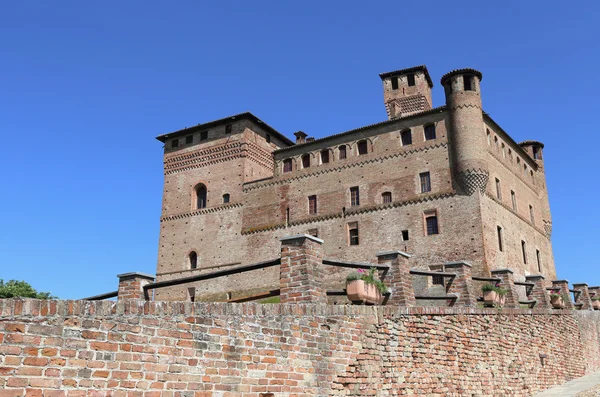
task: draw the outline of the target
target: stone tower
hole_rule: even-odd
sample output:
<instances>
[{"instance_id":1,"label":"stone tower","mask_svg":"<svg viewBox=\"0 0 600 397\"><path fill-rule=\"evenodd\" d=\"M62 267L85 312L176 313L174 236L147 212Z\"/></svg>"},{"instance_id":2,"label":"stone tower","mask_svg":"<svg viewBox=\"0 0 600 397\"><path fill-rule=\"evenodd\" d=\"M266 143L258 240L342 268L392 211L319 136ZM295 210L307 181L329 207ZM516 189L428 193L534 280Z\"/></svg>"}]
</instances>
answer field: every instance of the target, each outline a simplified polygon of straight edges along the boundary
<instances>
[{"instance_id":1,"label":"stone tower","mask_svg":"<svg viewBox=\"0 0 600 397\"><path fill-rule=\"evenodd\" d=\"M471 195L476 191L485 192L489 176L484 130L480 85L482 74L474 69L461 69L449 72L442 77L441 82L445 91L447 105L449 112L449 126L452 143L452 163L455 179L464 193Z\"/></svg>"},{"instance_id":2,"label":"stone tower","mask_svg":"<svg viewBox=\"0 0 600 397\"><path fill-rule=\"evenodd\" d=\"M384 92L384 101L389 119L393 119L403 117L420 112L431 109L432 105L431 88L433 87L433 83L426 67L422 65L414 67L380 74L382 80Z\"/></svg>"}]
</instances>

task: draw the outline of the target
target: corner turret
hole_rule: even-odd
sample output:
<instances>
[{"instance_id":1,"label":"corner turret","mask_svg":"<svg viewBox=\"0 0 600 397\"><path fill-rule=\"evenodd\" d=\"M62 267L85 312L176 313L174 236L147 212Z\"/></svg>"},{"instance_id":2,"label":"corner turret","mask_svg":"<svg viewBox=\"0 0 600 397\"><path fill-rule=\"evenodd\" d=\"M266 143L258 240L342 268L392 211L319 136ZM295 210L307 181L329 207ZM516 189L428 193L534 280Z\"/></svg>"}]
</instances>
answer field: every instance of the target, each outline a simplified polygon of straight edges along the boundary
<instances>
[{"instance_id":1,"label":"corner turret","mask_svg":"<svg viewBox=\"0 0 600 397\"><path fill-rule=\"evenodd\" d=\"M433 83L426 67L423 65L380 74L382 80L384 92L384 101L389 119L398 118L431 109L432 105L431 90Z\"/></svg>"}]
</instances>

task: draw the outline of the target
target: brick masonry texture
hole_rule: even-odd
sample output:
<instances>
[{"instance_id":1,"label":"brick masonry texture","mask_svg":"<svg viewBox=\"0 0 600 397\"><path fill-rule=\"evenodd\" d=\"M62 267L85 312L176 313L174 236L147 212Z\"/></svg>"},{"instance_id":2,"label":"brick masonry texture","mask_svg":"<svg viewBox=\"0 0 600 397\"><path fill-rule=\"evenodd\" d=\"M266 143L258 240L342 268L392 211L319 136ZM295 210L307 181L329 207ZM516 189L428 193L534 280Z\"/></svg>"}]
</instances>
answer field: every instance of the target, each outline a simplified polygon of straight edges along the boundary
<instances>
[{"instance_id":1,"label":"brick masonry texture","mask_svg":"<svg viewBox=\"0 0 600 397\"><path fill-rule=\"evenodd\" d=\"M0 301L0 396L156 396L239 397L407 395L435 396L532 396L538 391L600 369L600 313L591 311L457 308L337 306L320 304L236 304L214 303L119 301L50 301L8 299Z\"/></svg>"},{"instance_id":2,"label":"brick masonry texture","mask_svg":"<svg viewBox=\"0 0 600 397\"><path fill-rule=\"evenodd\" d=\"M550 237L552 223L547 194L541 144L534 142L518 144L483 110L480 74L471 70L454 71L443 77L446 105L432 109L430 77L424 66L410 69L416 84L409 87L409 75L404 70L382 75L383 95L389 119L373 125L311 141L302 138L291 146L253 117L234 117L208 127L198 126L161 138L165 143L163 204L156 278L158 282L273 259L280 255L279 239L285 236L315 232L323 241L323 257L341 260L376 263L376 252L400 250L411 254L410 266L427 270L449 261L468 261L472 266L472 275L486 277L492 269L507 268L513 270L515 280L522 281L529 275L541 274L549 281L556 277ZM156 290L156 300L187 300L193 287L196 300L219 301L278 288L278 275L275 268L242 275L234 275L215 283L199 283ZM326 288L339 288L343 281L340 271L328 270L323 275ZM200 183L207 187L207 208L196 209L194 190ZM437 214L439 234L426 235L425 214ZM350 245L348 231L350 224L358 225L359 245ZM422 192L419 174L429 172L432 191ZM360 205L351 206L350 187L359 187ZM413 281L420 294L431 292L417 276ZM309 213L308 196L317 196L317 213ZM435 126L435 139L426 139L425 128ZM191 251L197 254L197 268L191 269L189 258ZM401 134L409 131L412 137L410 144L403 144ZM418 97L418 107L403 108L406 101L413 102ZM367 153L359 153L360 142L366 142ZM383 192L391 194L391 203L383 201ZM498 227L502 228L502 250L499 246ZM398 89L393 89L392 77L398 80ZM192 143L186 145L184 136L192 136ZM310 159L310 167L303 165L305 155ZM284 164L291 164L291 171L284 173ZM230 194L230 202L222 202L225 194ZM340 155L340 148L346 148L346 158ZM408 231L408 239L403 238L402 231ZM525 245L525 258L522 251L522 241Z\"/></svg>"}]
</instances>

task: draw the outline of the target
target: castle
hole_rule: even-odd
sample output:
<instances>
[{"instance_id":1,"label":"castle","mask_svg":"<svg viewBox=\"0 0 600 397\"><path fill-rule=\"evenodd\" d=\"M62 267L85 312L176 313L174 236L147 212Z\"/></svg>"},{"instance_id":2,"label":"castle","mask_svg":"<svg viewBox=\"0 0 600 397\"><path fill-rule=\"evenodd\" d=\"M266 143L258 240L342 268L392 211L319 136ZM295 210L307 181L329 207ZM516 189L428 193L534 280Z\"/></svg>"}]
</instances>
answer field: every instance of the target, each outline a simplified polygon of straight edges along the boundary
<instances>
[{"instance_id":1,"label":"castle","mask_svg":"<svg viewBox=\"0 0 600 397\"><path fill-rule=\"evenodd\" d=\"M318 139L309 138L303 131L295 132L295 143L250 113L244 113L162 135L156 138L164 143L164 187L156 278L158 282L191 276L202 272L233 268L274 258L280 254L280 237L298 234L309 234L324 240L324 256L348 261L373 262L378 251L400 250L411 254L411 267L442 271L445 261L466 260L473 266L473 275L486 276L492 269L509 268L521 279L530 274L541 274L551 281L556 276L550 238L552 225L545 179L542 143L535 141L515 142L482 108L480 84L483 74L473 69L453 70L441 78L446 100L445 106L433 107L431 93L433 82L425 65L380 74L388 120ZM199 283L156 290L155 300L189 300L201 295L213 300L224 300L273 288L279 281L276 270L263 269L220 279L218 285ZM334 283L340 278L332 274L328 282Z\"/></svg>"}]
</instances>

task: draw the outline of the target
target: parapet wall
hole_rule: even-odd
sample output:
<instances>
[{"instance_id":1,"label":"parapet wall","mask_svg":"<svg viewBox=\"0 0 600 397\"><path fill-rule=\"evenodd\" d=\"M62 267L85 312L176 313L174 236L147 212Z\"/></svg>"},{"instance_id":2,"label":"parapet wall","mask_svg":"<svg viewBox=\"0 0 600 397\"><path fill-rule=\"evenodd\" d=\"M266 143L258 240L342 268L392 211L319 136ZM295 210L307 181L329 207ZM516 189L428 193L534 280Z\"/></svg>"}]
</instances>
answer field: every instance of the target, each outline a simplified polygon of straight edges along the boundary
<instances>
[{"instance_id":1,"label":"parapet wall","mask_svg":"<svg viewBox=\"0 0 600 397\"><path fill-rule=\"evenodd\" d=\"M160 302L131 300L111 301L48 301L9 299L0 301L0 396L49 395L181 396L216 397L415 395L442 396L531 396L538 391L600 369L600 313L584 310L450 308L446 307L342 306L319 304L285 304Z\"/></svg>"}]
</instances>

